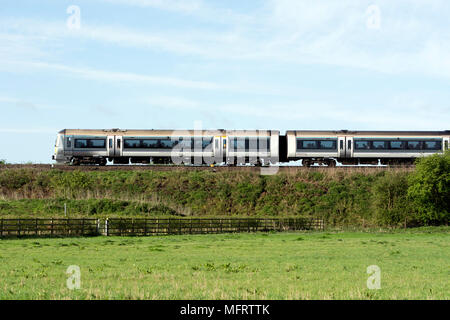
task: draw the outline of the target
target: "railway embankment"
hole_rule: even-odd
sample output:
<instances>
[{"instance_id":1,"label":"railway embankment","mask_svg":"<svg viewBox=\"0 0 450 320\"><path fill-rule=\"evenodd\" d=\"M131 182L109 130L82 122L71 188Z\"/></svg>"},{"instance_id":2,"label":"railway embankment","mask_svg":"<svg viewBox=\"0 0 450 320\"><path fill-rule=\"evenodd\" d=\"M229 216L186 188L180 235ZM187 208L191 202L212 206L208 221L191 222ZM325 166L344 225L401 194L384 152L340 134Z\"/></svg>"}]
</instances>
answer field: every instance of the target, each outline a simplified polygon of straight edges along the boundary
<instances>
[{"instance_id":1,"label":"railway embankment","mask_svg":"<svg viewBox=\"0 0 450 320\"><path fill-rule=\"evenodd\" d=\"M213 217L311 217L323 219L328 226L345 227L371 227L390 226L395 227L448 224L450 197L450 154L424 158L415 168L397 168L380 170L364 169L344 170L337 168L294 170L280 170L276 175L261 175L259 170L249 169L234 170L185 168L166 170L132 170L118 167L113 170L68 170L35 165L26 167L8 166L0 167L0 218L29 217L33 218L46 217L168 217L172 216Z\"/></svg>"}]
</instances>

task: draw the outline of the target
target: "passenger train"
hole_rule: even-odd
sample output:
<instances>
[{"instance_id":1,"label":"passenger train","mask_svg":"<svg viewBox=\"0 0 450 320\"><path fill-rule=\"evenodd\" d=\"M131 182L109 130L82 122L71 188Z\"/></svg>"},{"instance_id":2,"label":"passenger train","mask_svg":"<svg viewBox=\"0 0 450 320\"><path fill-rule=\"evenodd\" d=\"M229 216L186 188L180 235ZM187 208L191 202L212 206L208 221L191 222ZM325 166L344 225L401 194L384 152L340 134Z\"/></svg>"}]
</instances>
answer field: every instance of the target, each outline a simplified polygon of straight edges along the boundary
<instances>
[{"instance_id":1,"label":"passenger train","mask_svg":"<svg viewBox=\"0 0 450 320\"><path fill-rule=\"evenodd\" d=\"M105 165L109 162L116 164L161 164L228 165L251 164L268 166L301 160L303 166L321 165L334 166L338 163L355 165L362 164L411 164L417 158L443 152L449 148L450 131L307 131L303 130L287 131L285 135L280 135L280 131L274 130L140 130L102 129L98 130L86 129L63 129L57 135L53 159L58 164L92 164Z\"/></svg>"}]
</instances>

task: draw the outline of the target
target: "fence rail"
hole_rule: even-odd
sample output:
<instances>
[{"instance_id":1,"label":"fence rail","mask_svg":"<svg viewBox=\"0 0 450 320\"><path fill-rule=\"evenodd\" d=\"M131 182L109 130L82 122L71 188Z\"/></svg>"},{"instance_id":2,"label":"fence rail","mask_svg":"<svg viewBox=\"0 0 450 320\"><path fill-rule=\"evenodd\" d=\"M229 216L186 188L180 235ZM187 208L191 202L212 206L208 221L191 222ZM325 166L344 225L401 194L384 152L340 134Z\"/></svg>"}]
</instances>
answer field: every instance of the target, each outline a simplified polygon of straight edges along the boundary
<instances>
[{"instance_id":1,"label":"fence rail","mask_svg":"<svg viewBox=\"0 0 450 320\"><path fill-rule=\"evenodd\" d=\"M17 236L90 236L99 234L99 219L44 219L40 218L32 219L21 219L0 219L0 237Z\"/></svg>"},{"instance_id":2,"label":"fence rail","mask_svg":"<svg viewBox=\"0 0 450 320\"><path fill-rule=\"evenodd\" d=\"M165 219L158 219L108 219L106 225L106 235L140 235L144 236L151 235L184 234L200 234L219 233L242 232L275 231L314 230L323 230L324 226L323 221L319 219L299 218L291 218L287 219L277 218L213 218L209 219L203 218L196 218L188 219L184 218L176 219L169 218Z\"/></svg>"},{"instance_id":3,"label":"fence rail","mask_svg":"<svg viewBox=\"0 0 450 320\"><path fill-rule=\"evenodd\" d=\"M304 218L185 218L147 218L139 219L129 218L125 219L117 218L110 218L105 220L97 219L0 219L0 237L17 236L90 236L96 235L117 236L140 236L182 234L203 234L226 233L251 232L310 230L324 230L324 221L320 219Z\"/></svg>"}]
</instances>

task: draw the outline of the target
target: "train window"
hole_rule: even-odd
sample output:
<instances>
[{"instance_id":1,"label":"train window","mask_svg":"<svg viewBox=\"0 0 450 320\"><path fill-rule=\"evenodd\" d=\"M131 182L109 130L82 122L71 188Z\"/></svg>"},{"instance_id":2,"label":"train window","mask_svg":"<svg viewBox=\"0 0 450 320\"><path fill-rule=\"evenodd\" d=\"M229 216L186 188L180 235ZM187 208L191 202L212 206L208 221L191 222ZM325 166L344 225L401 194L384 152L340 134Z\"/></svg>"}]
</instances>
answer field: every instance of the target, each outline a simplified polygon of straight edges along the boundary
<instances>
[{"instance_id":1,"label":"train window","mask_svg":"<svg viewBox=\"0 0 450 320\"><path fill-rule=\"evenodd\" d=\"M141 144L141 140L133 139L124 139L124 148L139 148Z\"/></svg>"},{"instance_id":2,"label":"train window","mask_svg":"<svg viewBox=\"0 0 450 320\"><path fill-rule=\"evenodd\" d=\"M75 139L75 148L87 148L87 140L85 139Z\"/></svg>"},{"instance_id":3,"label":"train window","mask_svg":"<svg viewBox=\"0 0 450 320\"><path fill-rule=\"evenodd\" d=\"M402 141L390 141L390 149L397 150L405 149L404 148L404 142Z\"/></svg>"},{"instance_id":4,"label":"train window","mask_svg":"<svg viewBox=\"0 0 450 320\"><path fill-rule=\"evenodd\" d=\"M195 137L193 138L192 139L192 143L191 143L193 147L194 151L195 150L201 151L203 148L203 144L202 137Z\"/></svg>"},{"instance_id":5,"label":"train window","mask_svg":"<svg viewBox=\"0 0 450 320\"><path fill-rule=\"evenodd\" d=\"M344 141L342 140L340 140L340 149L342 150L344 147Z\"/></svg>"},{"instance_id":6,"label":"train window","mask_svg":"<svg viewBox=\"0 0 450 320\"><path fill-rule=\"evenodd\" d=\"M323 140L319 141L319 148L322 149L334 150L336 149L337 141L331 140Z\"/></svg>"},{"instance_id":7,"label":"train window","mask_svg":"<svg viewBox=\"0 0 450 320\"><path fill-rule=\"evenodd\" d=\"M121 139L118 139L117 142L117 148L120 149L121 147Z\"/></svg>"},{"instance_id":8,"label":"train window","mask_svg":"<svg viewBox=\"0 0 450 320\"><path fill-rule=\"evenodd\" d=\"M144 139L146 140L141 140L139 146L137 147L141 148L145 148L154 149L158 148L158 140L156 139Z\"/></svg>"},{"instance_id":9,"label":"train window","mask_svg":"<svg viewBox=\"0 0 450 320\"><path fill-rule=\"evenodd\" d=\"M297 150L311 149L330 150L336 150L337 148L337 139L331 140L318 140L320 139L314 140L309 140L297 139ZM341 147L343 147L343 143L341 140Z\"/></svg>"},{"instance_id":10,"label":"train window","mask_svg":"<svg viewBox=\"0 0 450 320\"><path fill-rule=\"evenodd\" d=\"M366 150L370 148L369 141L359 140L355 140L355 149L358 150Z\"/></svg>"},{"instance_id":11,"label":"train window","mask_svg":"<svg viewBox=\"0 0 450 320\"><path fill-rule=\"evenodd\" d=\"M270 138L259 138L258 141L258 149L261 151L269 152L270 150Z\"/></svg>"},{"instance_id":12,"label":"train window","mask_svg":"<svg viewBox=\"0 0 450 320\"><path fill-rule=\"evenodd\" d=\"M246 151L257 151L258 149L258 142L256 138L246 138L245 141L245 147Z\"/></svg>"},{"instance_id":13,"label":"train window","mask_svg":"<svg viewBox=\"0 0 450 320\"><path fill-rule=\"evenodd\" d=\"M424 144L424 149L427 150L440 150L441 148L441 141L425 141Z\"/></svg>"},{"instance_id":14,"label":"train window","mask_svg":"<svg viewBox=\"0 0 450 320\"><path fill-rule=\"evenodd\" d=\"M240 152L257 151L266 152L270 151L270 138L262 138L234 137L231 141L231 147L232 147L234 151Z\"/></svg>"},{"instance_id":15,"label":"train window","mask_svg":"<svg viewBox=\"0 0 450 320\"><path fill-rule=\"evenodd\" d=\"M372 148L370 149L378 149L376 150L383 149L387 149L386 146L386 145L385 141L372 141Z\"/></svg>"},{"instance_id":16,"label":"train window","mask_svg":"<svg viewBox=\"0 0 450 320\"><path fill-rule=\"evenodd\" d=\"M348 150L351 150L351 147L352 143L350 139L348 142Z\"/></svg>"},{"instance_id":17,"label":"train window","mask_svg":"<svg viewBox=\"0 0 450 320\"><path fill-rule=\"evenodd\" d=\"M105 148L106 144L106 140L104 139L89 139L87 140L88 148Z\"/></svg>"},{"instance_id":18,"label":"train window","mask_svg":"<svg viewBox=\"0 0 450 320\"><path fill-rule=\"evenodd\" d=\"M71 136L70 138L69 136L67 139L67 148L71 148L72 140Z\"/></svg>"},{"instance_id":19,"label":"train window","mask_svg":"<svg viewBox=\"0 0 450 320\"><path fill-rule=\"evenodd\" d=\"M300 147L299 149L317 149L317 141L313 140L302 140L304 141L299 141Z\"/></svg>"},{"instance_id":20,"label":"train window","mask_svg":"<svg viewBox=\"0 0 450 320\"><path fill-rule=\"evenodd\" d=\"M410 150L420 150L421 148L421 142L419 141L407 141L407 149Z\"/></svg>"},{"instance_id":21,"label":"train window","mask_svg":"<svg viewBox=\"0 0 450 320\"><path fill-rule=\"evenodd\" d=\"M448 150L449 148L449 141L445 141L445 150Z\"/></svg>"},{"instance_id":22,"label":"train window","mask_svg":"<svg viewBox=\"0 0 450 320\"><path fill-rule=\"evenodd\" d=\"M166 141L168 140L164 141L164 143L160 145L160 148L167 149L173 148L179 145L180 145L182 149L187 150L191 150L193 146L193 142L191 138L186 137L184 138L182 137L178 139L180 140Z\"/></svg>"},{"instance_id":23,"label":"train window","mask_svg":"<svg viewBox=\"0 0 450 320\"><path fill-rule=\"evenodd\" d=\"M204 149L211 145L213 140L213 137L204 137L202 140L202 148Z\"/></svg>"},{"instance_id":24,"label":"train window","mask_svg":"<svg viewBox=\"0 0 450 320\"><path fill-rule=\"evenodd\" d=\"M160 142L160 147L163 149L171 149L174 145L174 141L167 139L161 139ZM182 141L190 146L190 140L189 140Z\"/></svg>"},{"instance_id":25,"label":"train window","mask_svg":"<svg viewBox=\"0 0 450 320\"><path fill-rule=\"evenodd\" d=\"M110 149L113 148L113 140L111 139L109 139L109 147Z\"/></svg>"},{"instance_id":26,"label":"train window","mask_svg":"<svg viewBox=\"0 0 450 320\"><path fill-rule=\"evenodd\" d=\"M244 152L246 148L246 139L244 138L239 138L235 137L234 139L233 137L233 144L232 146L234 151L240 152Z\"/></svg>"}]
</instances>

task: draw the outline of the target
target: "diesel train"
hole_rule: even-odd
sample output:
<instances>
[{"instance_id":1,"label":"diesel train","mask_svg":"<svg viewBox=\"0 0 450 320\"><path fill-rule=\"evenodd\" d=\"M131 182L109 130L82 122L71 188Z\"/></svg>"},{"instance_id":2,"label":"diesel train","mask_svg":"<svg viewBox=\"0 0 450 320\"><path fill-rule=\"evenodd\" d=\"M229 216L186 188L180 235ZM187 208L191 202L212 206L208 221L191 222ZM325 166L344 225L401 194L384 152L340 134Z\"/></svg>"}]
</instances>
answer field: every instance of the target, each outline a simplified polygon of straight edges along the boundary
<instances>
[{"instance_id":1,"label":"diesel train","mask_svg":"<svg viewBox=\"0 0 450 320\"><path fill-rule=\"evenodd\" d=\"M322 165L333 166L337 163L354 165L363 164L411 164L417 158L437 153L442 153L449 148L450 131L351 131L347 130L333 131L309 131L302 130L288 131L282 136L278 130L140 130L103 129L63 129L57 135L53 157L57 164L70 164L74 165L89 164L106 165L108 161L117 164L161 164L228 165L251 164L267 166L302 160L302 166Z\"/></svg>"}]
</instances>

